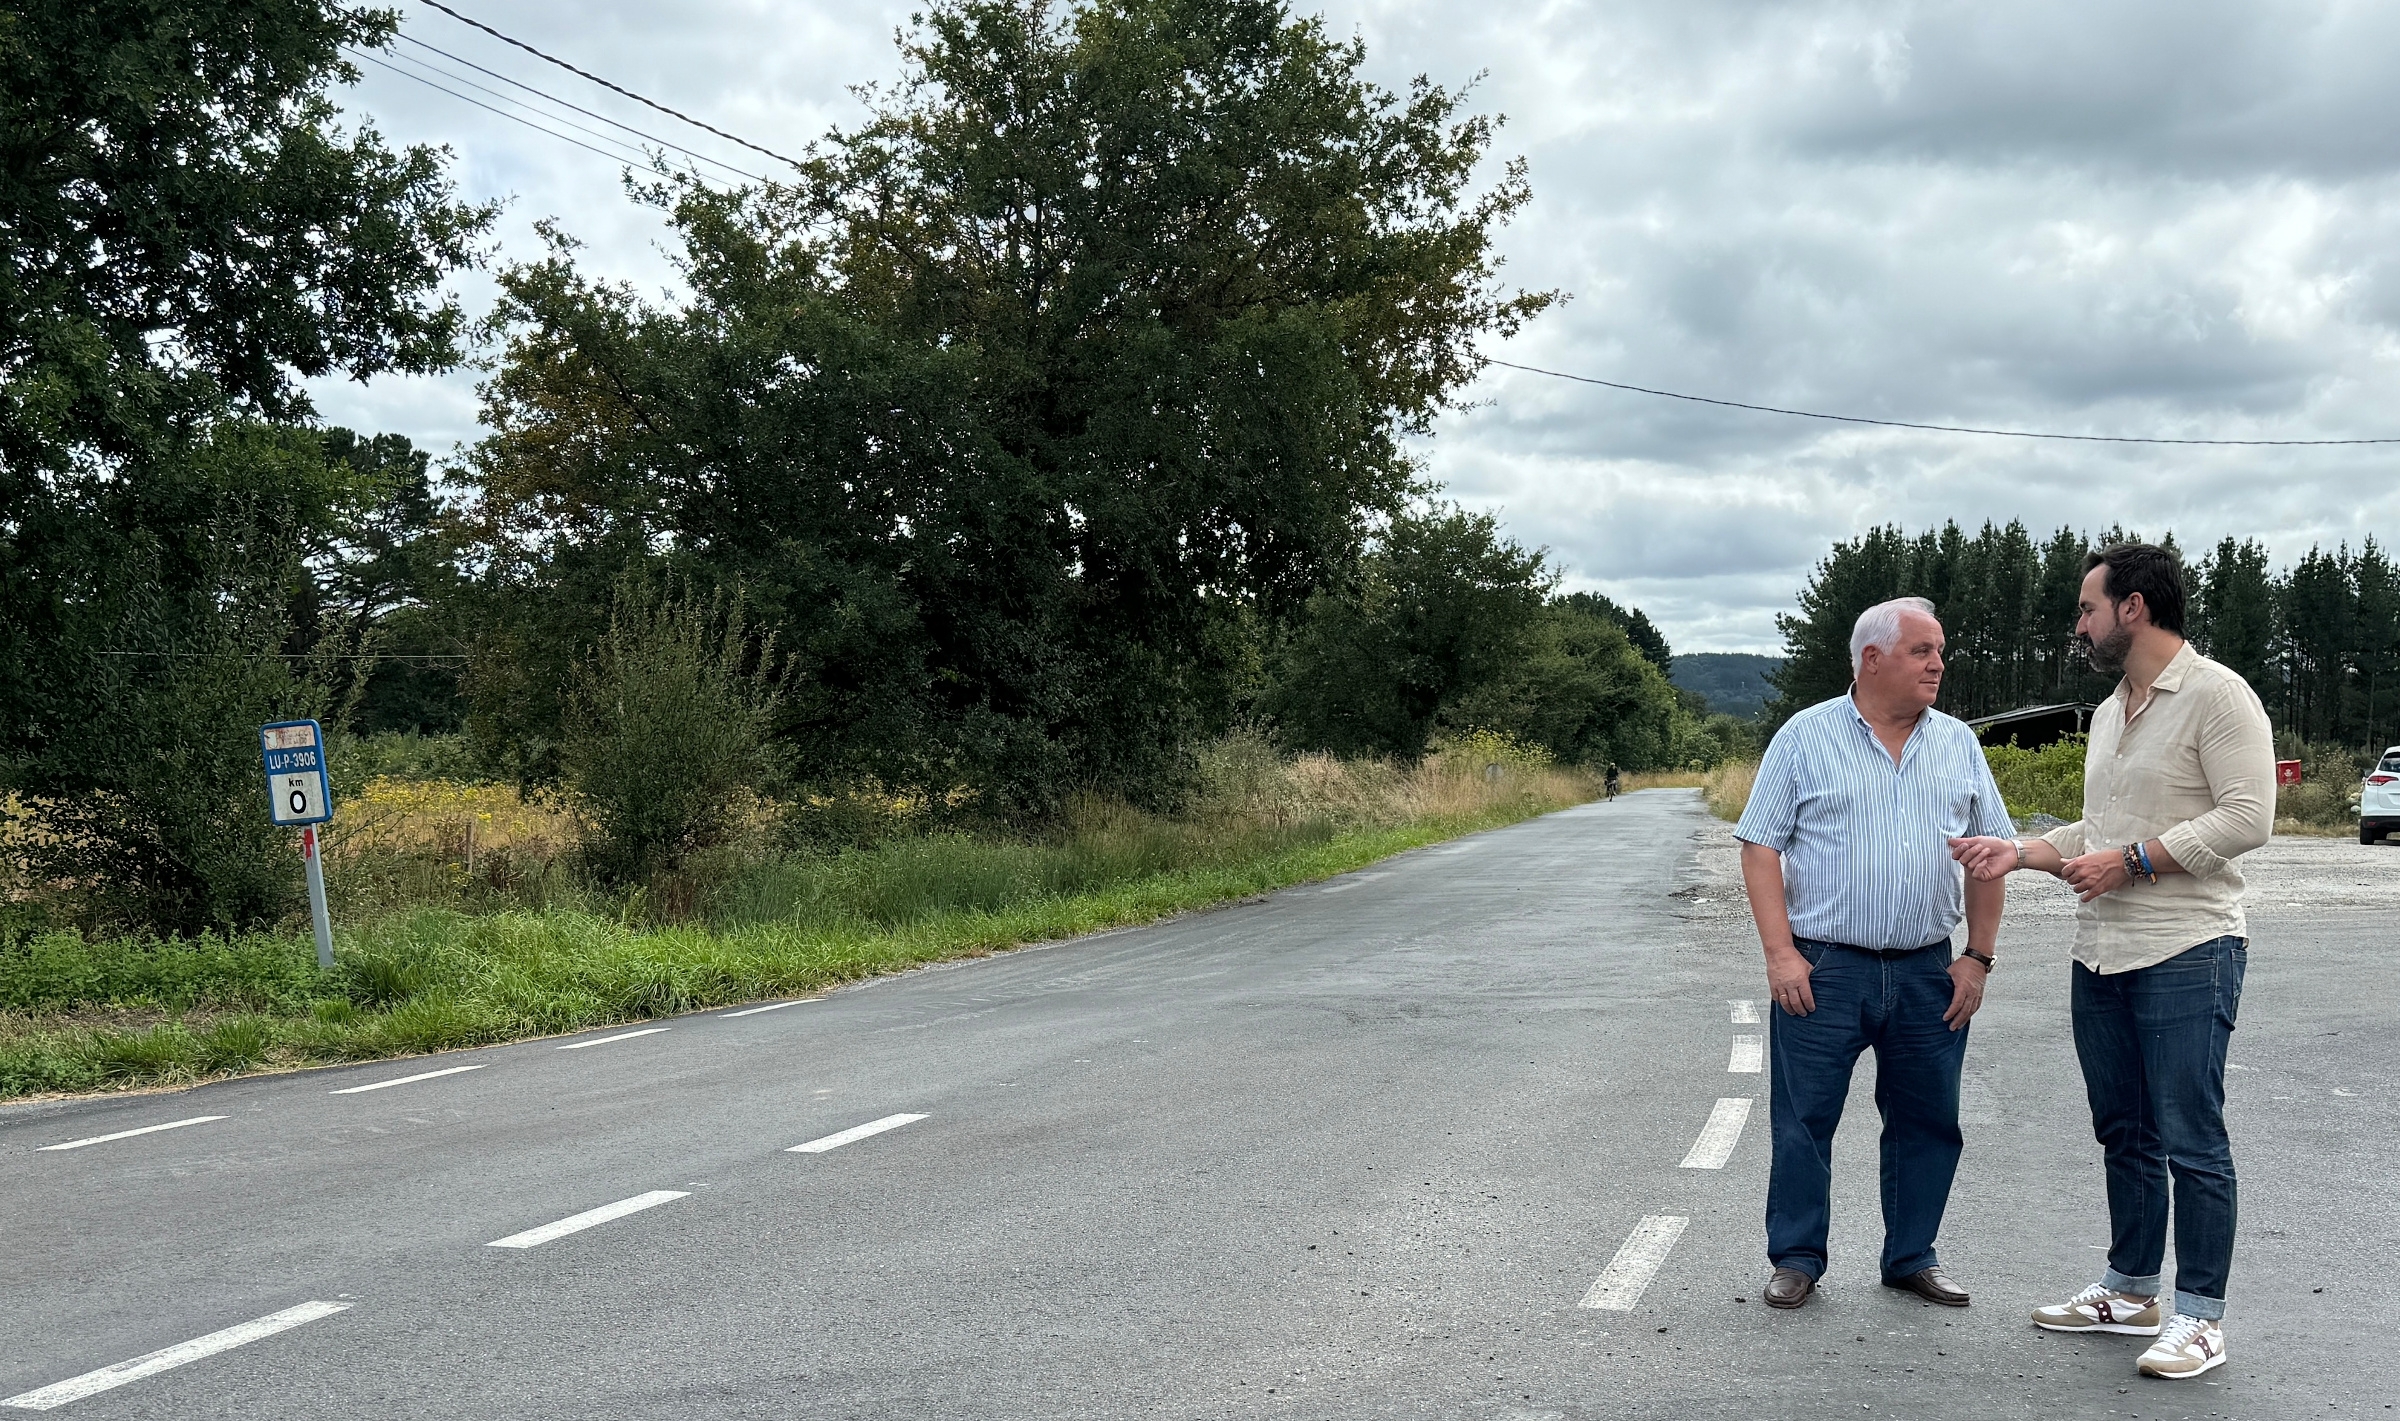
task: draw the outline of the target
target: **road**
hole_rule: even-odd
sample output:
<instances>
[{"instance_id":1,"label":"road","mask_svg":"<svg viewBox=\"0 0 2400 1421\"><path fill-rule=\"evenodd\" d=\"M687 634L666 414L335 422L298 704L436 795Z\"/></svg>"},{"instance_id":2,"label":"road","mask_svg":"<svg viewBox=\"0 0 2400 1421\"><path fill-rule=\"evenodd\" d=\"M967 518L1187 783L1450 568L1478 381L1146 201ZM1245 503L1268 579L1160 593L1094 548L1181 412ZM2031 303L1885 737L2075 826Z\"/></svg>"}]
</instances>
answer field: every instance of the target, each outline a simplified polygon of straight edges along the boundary
<instances>
[{"instance_id":1,"label":"road","mask_svg":"<svg viewBox=\"0 0 2400 1421\"><path fill-rule=\"evenodd\" d=\"M127 1097L0 1108L0 1397L69 1398L58 1412L95 1418L1390 1417L2294 1417L2392 1409L2395 1215L2393 877L2400 850L2282 839L2256 856L2253 960L2230 1081L2244 1208L2226 1366L2198 1384L2138 1381L2135 1339L2041 1335L2023 1315L2095 1276L2105 1235L2099 1172L2067 1036L2065 890L2047 880L2014 883L2000 971L1968 1052L1967 1155L1941 1251L1976 1303L1956 1313L1877 1287L1872 1066L1863 1066L1838 1150L1834 1263L1816 1302L1793 1314L1761 1306L1767 1078L1735 1070L1761 980L1728 835L1688 791L1649 791L1404 856L1342 878L1170 922L887 979L767 1012L703 1014L565 1039ZM616 1204L646 1206L554 1237L537 1231ZM1713 1114L1721 1167L1687 1167ZM807 1153L790 1149L880 1121L886 1128ZM217 1118L61 1150L48 1147L207 1116ZM106 1370L187 1343L130 1378Z\"/></svg>"}]
</instances>

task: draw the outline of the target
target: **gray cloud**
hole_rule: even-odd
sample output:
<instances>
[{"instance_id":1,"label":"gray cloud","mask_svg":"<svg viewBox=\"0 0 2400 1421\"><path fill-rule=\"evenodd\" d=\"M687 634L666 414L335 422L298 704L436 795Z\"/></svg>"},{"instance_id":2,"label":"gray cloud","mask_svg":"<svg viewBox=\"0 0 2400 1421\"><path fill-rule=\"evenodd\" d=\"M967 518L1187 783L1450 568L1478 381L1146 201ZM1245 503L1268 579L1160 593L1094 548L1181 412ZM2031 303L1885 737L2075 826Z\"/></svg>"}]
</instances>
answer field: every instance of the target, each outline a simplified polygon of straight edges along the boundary
<instances>
[{"instance_id":1,"label":"gray cloud","mask_svg":"<svg viewBox=\"0 0 2400 1421\"><path fill-rule=\"evenodd\" d=\"M1492 5L1453 0L1347 0L1326 9L1328 28L1365 37L1375 74L1395 87L1419 71L1453 85L1485 70L1477 101L1510 115L1501 148L1530 158L1537 201L1506 239L1510 279L1575 295L1501 354L1502 358L1698 394L1895 419L2114 434L2289 438L2400 435L2400 91L2385 71L2400 42L2400 9L2335 3L1756 3L1752 0ZM1831 425L1662 401L1496 369L1419 452L1457 498L1502 510L1517 537L1548 548L1573 581L1638 601L1687 649L1773 649L1773 621L1830 542L1881 522L2173 527L2187 545L2257 534L2288 560L2308 545L2400 530L2400 450L2211 450L2044 444ZM861 112L844 86L897 73L890 39L910 3L791 8L710 0L668 12L622 3L478 0L470 12L729 129L785 149ZM353 96L394 138L449 141L468 192L514 198L501 238L507 256L531 254L531 219L553 214L584 240L593 267L655 288L672 282L655 218L622 200L614 165L379 72ZM324 388L326 414L445 444L474 437L470 380ZM646 126L652 119L415 7L412 33Z\"/></svg>"}]
</instances>

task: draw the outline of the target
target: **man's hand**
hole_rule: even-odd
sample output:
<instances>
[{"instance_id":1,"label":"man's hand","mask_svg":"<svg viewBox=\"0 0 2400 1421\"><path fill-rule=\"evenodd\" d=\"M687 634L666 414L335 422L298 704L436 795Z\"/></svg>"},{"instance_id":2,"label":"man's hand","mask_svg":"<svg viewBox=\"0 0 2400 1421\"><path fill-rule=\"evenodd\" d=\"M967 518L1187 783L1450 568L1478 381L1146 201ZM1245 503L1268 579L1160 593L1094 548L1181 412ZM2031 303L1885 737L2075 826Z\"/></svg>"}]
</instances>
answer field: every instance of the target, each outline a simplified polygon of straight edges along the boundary
<instances>
[{"instance_id":1,"label":"man's hand","mask_svg":"<svg viewBox=\"0 0 2400 1421\"><path fill-rule=\"evenodd\" d=\"M2128 885L2132 880L2124 865L2122 850L2106 849L2092 852L2067 861L2059 874L2076 892L2081 901L2087 902Z\"/></svg>"},{"instance_id":2,"label":"man's hand","mask_svg":"<svg viewBox=\"0 0 2400 1421\"><path fill-rule=\"evenodd\" d=\"M1955 860L1961 864L1970 876L1986 882L2001 879L2018 867L2019 854L2015 840L1989 836L1948 839L1948 845Z\"/></svg>"},{"instance_id":3,"label":"man's hand","mask_svg":"<svg viewBox=\"0 0 2400 1421\"><path fill-rule=\"evenodd\" d=\"M1953 999L1943 1018L1953 1032L1963 1030L1982 1004L1988 972L1978 961L1961 956L1948 968L1953 981Z\"/></svg>"},{"instance_id":4,"label":"man's hand","mask_svg":"<svg viewBox=\"0 0 2400 1421\"><path fill-rule=\"evenodd\" d=\"M1813 969L1808 959L1794 947L1768 954L1767 965L1771 999L1779 1008L1794 1016L1806 1016L1814 1011L1813 995L1809 981Z\"/></svg>"}]
</instances>

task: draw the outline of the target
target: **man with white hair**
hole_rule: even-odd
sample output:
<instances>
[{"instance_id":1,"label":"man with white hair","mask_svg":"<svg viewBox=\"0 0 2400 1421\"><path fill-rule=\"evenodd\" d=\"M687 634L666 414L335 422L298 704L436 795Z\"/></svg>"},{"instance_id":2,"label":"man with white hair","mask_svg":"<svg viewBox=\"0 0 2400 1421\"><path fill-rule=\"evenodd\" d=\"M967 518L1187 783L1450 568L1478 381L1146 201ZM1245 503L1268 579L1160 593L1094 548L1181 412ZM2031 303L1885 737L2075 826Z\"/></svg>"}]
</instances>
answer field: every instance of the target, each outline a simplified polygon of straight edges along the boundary
<instances>
[{"instance_id":1,"label":"man with white hair","mask_svg":"<svg viewBox=\"0 0 2400 1421\"><path fill-rule=\"evenodd\" d=\"M1832 1145L1859 1054L1875 1050L1881 1133L1882 1281L1939 1305L1966 1307L1970 1295L1944 1273L1934 1248L1962 1147L1957 1110L1968 1023L1981 1004L2004 898L2001 883L1964 878L1950 851L1951 838L2013 834L2013 826L1972 730L1932 707L1942 681L1944 636L1931 602L1908 596L1871 607L1858 618L1851 641L1854 681L1848 693L1798 712L1772 738L1737 830L1746 891L1764 949L1770 995L1772 1164L1765 1217L1771 1275L1763 1300L1779 1309L1803 1306L1827 1266ZM1963 916L1968 928L1966 952L1953 961L1952 936Z\"/></svg>"}]
</instances>

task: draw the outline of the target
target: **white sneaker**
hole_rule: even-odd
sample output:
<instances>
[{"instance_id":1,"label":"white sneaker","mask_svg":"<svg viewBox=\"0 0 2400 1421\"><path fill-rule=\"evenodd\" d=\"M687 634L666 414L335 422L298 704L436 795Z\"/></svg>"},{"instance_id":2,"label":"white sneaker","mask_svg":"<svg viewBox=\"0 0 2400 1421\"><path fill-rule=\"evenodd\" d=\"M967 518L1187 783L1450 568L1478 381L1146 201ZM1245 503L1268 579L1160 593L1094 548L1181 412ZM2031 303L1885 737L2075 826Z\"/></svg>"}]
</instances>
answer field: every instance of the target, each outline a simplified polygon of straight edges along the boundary
<instances>
[{"instance_id":1,"label":"white sneaker","mask_svg":"<svg viewBox=\"0 0 2400 1421\"><path fill-rule=\"evenodd\" d=\"M2169 1319L2150 1348L2139 1358L2138 1369L2142 1375L2170 1379L2184 1379L2198 1376L2224 1363L2226 1359L2224 1338L2218 1322L2177 1313Z\"/></svg>"},{"instance_id":2,"label":"white sneaker","mask_svg":"<svg viewBox=\"0 0 2400 1421\"><path fill-rule=\"evenodd\" d=\"M2030 1317L2037 1327L2061 1332L2100 1332L2150 1336L2160 1333L2162 1318L2157 1299L2124 1294L2097 1282L2062 1304L2033 1309Z\"/></svg>"}]
</instances>

